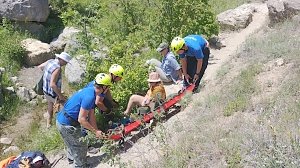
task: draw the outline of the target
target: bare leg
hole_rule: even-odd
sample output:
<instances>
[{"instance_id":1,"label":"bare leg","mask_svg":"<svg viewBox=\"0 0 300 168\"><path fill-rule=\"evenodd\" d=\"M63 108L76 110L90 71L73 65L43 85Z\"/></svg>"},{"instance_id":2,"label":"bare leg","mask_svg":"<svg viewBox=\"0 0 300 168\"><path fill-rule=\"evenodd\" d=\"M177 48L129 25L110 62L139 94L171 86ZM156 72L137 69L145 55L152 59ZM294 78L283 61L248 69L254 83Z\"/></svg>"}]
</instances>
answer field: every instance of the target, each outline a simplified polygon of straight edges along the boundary
<instances>
[{"instance_id":1,"label":"bare leg","mask_svg":"<svg viewBox=\"0 0 300 168\"><path fill-rule=\"evenodd\" d=\"M129 100L126 110L125 110L124 114L129 115L131 111L133 106L136 105L137 105L141 106L145 98L143 96L137 95L132 95Z\"/></svg>"},{"instance_id":2,"label":"bare leg","mask_svg":"<svg viewBox=\"0 0 300 168\"><path fill-rule=\"evenodd\" d=\"M47 127L48 129L51 125L51 123L53 116L53 107L54 103L53 102L48 100L48 105L47 114L48 112L47 121Z\"/></svg>"}]
</instances>

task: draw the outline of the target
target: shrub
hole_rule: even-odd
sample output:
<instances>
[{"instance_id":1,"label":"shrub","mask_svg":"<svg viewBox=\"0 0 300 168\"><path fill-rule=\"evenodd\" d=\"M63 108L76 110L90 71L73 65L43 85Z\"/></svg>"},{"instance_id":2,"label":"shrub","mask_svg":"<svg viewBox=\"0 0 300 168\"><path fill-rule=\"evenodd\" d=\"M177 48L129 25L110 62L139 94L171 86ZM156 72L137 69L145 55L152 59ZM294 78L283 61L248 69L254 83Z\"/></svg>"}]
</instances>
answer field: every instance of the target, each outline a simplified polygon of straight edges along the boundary
<instances>
[{"instance_id":1,"label":"shrub","mask_svg":"<svg viewBox=\"0 0 300 168\"><path fill-rule=\"evenodd\" d=\"M215 15L212 11L210 6L208 5L207 0L197 1L173 0L162 1L162 4L159 22L157 29L157 31L163 39L170 41L176 36L185 36L189 34L202 34L208 37L214 34L218 34L219 27L215 19Z\"/></svg>"},{"instance_id":2,"label":"shrub","mask_svg":"<svg viewBox=\"0 0 300 168\"><path fill-rule=\"evenodd\" d=\"M21 40L25 38L26 37L25 35L13 30L13 28L11 24L5 19L2 20L2 25L0 25L0 67L4 67L5 69L5 73L3 74L0 82L1 82L0 86L4 87L11 86L11 84L9 80L9 77L14 75L20 68L23 62L24 50L21 46L20 44ZM3 98L3 104L1 108L0 109L0 121L2 121L6 120L13 115L18 104L18 100L15 96L11 96L10 93L4 93Z\"/></svg>"}]
</instances>

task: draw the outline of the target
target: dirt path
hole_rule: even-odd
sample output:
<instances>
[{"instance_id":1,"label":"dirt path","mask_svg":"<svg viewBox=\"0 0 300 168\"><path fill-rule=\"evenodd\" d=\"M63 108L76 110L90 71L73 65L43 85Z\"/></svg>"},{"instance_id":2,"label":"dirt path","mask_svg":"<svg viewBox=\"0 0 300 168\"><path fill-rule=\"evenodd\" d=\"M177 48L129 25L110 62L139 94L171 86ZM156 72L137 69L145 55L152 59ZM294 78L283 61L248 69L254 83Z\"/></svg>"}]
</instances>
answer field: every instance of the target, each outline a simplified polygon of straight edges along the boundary
<instances>
[{"instance_id":1,"label":"dirt path","mask_svg":"<svg viewBox=\"0 0 300 168\"><path fill-rule=\"evenodd\" d=\"M268 19L268 10L266 4L256 4L256 8L257 12L254 13L253 20L248 27L238 32L223 33L222 32L220 36L224 38L226 43L226 47L219 50L211 50L212 54L214 57L210 60L210 64L207 69L204 79L206 82L205 88L199 93L194 95L194 99L198 99L201 98L201 95L207 93L206 88L210 88L216 82L215 78L218 70L222 65L231 59L233 55L237 54L239 48L251 34L258 32L263 26L267 25ZM118 155L120 157L120 161L128 164L133 167L144 167L146 163L158 161L161 155L160 152L159 143L153 139L150 133L148 136L141 138L135 143L125 152ZM184 122L190 117L189 110L194 107L187 107L185 110L177 114L166 122L163 125L168 132L172 132L173 140L176 143L176 134L175 132L177 121ZM106 163L101 163L102 155L99 153L89 158L95 167L112 167ZM68 167L67 161L64 159L59 162L55 167L58 168L64 167ZM230 122L230 119L227 120Z\"/></svg>"}]
</instances>

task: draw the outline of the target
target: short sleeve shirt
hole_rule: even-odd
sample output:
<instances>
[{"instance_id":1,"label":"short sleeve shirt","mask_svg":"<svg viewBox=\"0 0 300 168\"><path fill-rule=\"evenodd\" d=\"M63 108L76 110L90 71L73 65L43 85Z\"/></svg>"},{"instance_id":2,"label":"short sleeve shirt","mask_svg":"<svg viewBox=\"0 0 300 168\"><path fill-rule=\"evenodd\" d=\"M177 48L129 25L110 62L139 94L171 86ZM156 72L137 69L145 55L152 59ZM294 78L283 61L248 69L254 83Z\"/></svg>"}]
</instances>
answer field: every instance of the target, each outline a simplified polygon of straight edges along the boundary
<instances>
[{"instance_id":1,"label":"short sleeve shirt","mask_svg":"<svg viewBox=\"0 0 300 168\"><path fill-rule=\"evenodd\" d=\"M95 80L94 80L90 82L83 88L92 87L93 87L95 82Z\"/></svg>"},{"instance_id":2,"label":"short sleeve shirt","mask_svg":"<svg viewBox=\"0 0 300 168\"><path fill-rule=\"evenodd\" d=\"M177 71L178 70L181 68L176 59L173 53L172 52L168 52L166 56L165 55L162 61L161 68L165 73L166 75L171 77L174 82L177 81L179 77Z\"/></svg>"},{"instance_id":3,"label":"short sleeve shirt","mask_svg":"<svg viewBox=\"0 0 300 168\"><path fill-rule=\"evenodd\" d=\"M164 86L161 84L159 85L149 89L147 93L147 95L151 97L155 101L157 95L160 94L160 98L161 100L165 100L166 98L166 94Z\"/></svg>"},{"instance_id":4,"label":"short sleeve shirt","mask_svg":"<svg viewBox=\"0 0 300 168\"><path fill-rule=\"evenodd\" d=\"M88 87L78 91L68 99L64 106L63 110L71 117L75 120L78 120L79 113L81 108L85 110L91 110L95 108L95 104L96 94L94 88L95 87ZM60 124L69 125L71 124L69 120L69 119L66 118L62 112L59 112L57 116L57 120Z\"/></svg>"},{"instance_id":5,"label":"short sleeve shirt","mask_svg":"<svg viewBox=\"0 0 300 168\"><path fill-rule=\"evenodd\" d=\"M189 35L184 38L185 44L188 48L189 49L182 54L179 54L180 58L183 58L187 56L194 57L197 59L203 59L204 55L203 53L203 49L204 49L206 45L206 41L202 36L198 35Z\"/></svg>"}]
</instances>

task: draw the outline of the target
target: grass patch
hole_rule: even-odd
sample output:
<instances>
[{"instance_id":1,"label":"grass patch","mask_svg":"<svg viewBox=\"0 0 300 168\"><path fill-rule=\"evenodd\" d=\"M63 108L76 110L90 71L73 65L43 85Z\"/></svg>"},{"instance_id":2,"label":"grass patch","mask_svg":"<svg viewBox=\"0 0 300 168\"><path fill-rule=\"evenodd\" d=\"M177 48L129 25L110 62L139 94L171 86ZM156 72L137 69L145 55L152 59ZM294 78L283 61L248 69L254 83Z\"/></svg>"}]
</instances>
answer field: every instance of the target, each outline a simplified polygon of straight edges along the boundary
<instances>
[{"instance_id":1,"label":"grass patch","mask_svg":"<svg viewBox=\"0 0 300 168\"><path fill-rule=\"evenodd\" d=\"M216 79L222 80L220 79L224 78L224 76L230 72L231 67L227 64L223 65L222 65L220 69L217 70Z\"/></svg>"},{"instance_id":2,"label":"grass patch","mask_svg":"<svg viewBox=\"0 0 300 168\"><path fill-rule=\"evenodd\" d=\"M247 68L247 69L241 72L239 76L234 80L235 82L231 87L230 85L230 89L226 95L227 99L228 100L226 104L223 112L224 116L230 116L235 112L240 111L244 111L247 107L250 102L249 101L252 95L257 89L257 85L255 81L255 77L261 70L261 66L257 65L253 65L248 67Z\"/></svg>"},{"instance_id":3,"label":"grass patch","mask_svg":"<svg viewBox=\"0 0 300 168\"><path fill-rule=\"evenodd\" d=\"M212 8L216 15L217 14L218 14L230 9L233 9L245 3L251 2L251 0L229 0L231 1L225 0L210 0L209 3L212 7Z\"/></svg>"},{"instance_id":4,"label":"grass patch","mask_svg":"<svg viewBox=\"0 0 300 168\"><path fill-rule=\"evenodd\" d=\"M39 120L35 120L31 125L30 129L26 135L23 135L18 139L17 144L21 149L22 151L31 150L39 150L43 152L48 152L57 149L62 149L64 144L60 134L55 126L53 126L49 129L42 130L40 125Z\"/></svg>"},{"instance_id":5,"label":"grass patch","mask_svg":"<svg viewBox=\"0 0 300 168\"><path fill-rule=\"evenodd\" d=\"M9 77L14 76L19 69L20 69L23 62L25 51L22 47L21 48L20 42L28 36L26 35L13 30L12 26L6 19L2 19L2 23L0 26L0 67L6 68L4 74L2 74L0 81L1 82L0 86L4 88L9 86L13 86L9 79ZM18 98L10 93L4 93L2 98L3 98L2 105L2 107L0 103L0 123L7 120L16 113L16 109L19 103Z\"/></svg>"}]
</instances>

